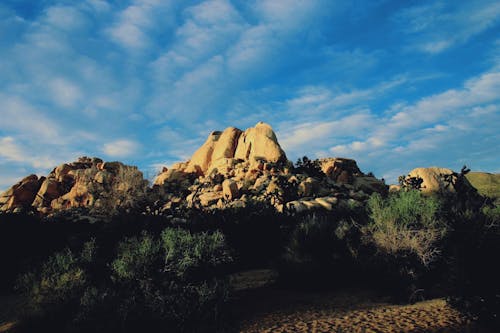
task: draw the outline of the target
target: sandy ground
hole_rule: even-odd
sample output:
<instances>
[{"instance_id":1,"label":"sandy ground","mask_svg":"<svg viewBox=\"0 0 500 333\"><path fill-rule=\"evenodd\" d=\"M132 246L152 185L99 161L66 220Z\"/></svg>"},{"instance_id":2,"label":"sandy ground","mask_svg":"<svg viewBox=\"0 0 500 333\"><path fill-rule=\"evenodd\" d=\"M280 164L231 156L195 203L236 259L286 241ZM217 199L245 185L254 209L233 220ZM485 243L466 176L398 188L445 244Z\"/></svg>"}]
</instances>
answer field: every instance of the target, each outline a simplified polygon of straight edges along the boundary
<instances>
[{"instance_id":1,"label":"sandy ground","mask_svg":"<svg viewBox=\"0 0 500 333\"><path fill-rule=\"evenodd\" d=\"M449 306L444 299L436 299L405 305L394 305L382 297L359 292L325 293L297 292L268 290L257 293L244 295L236 300L237 314L241 319L240 333L247 333L261 332L265 333L318 332L409 332L413 333L422 332L468 332L487 333L484 329L479 328L476 324Z\"/></svg>"}]
</instances>

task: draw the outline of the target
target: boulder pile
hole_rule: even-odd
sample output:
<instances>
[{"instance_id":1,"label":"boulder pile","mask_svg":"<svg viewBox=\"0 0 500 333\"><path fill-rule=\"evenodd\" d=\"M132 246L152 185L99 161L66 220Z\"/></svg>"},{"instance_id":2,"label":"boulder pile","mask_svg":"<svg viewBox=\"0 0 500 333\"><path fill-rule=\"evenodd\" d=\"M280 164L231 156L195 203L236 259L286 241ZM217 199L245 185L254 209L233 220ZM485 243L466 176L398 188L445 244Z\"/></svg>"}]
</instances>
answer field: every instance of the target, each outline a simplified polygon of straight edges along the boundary
<instances>
[{"instance_id":1,"label":"boulder pile","mask_svg":"<svg viewBox=\"0 0 500 333\"><path fill-rule=\"evenodd\" d=\"M270 125L260 122L256 126L243 131L233 127L211 133L205 142L193 155L189 161L175 164L170 168L164 168L154 181L153 192L161 193L159 201L165 203L159 207L159 213L182 205L203 209L221 209L233 207L244 207L250 203L265 203L273 205L280 212L299 212L316 209L333 210L336 205L344 203L362 202L368 198L371 193L378 192L386 193L388 189L384 182L361 172L354 160L343 158L325 158L317 161L321 174L296 169L291 162L287 160L285 153L279 144L276 136Z\"/></svg>"},{"instance_id":2,"label":"boulder pile","mask_svg":"<svg viewBox=\"0 0 500 333\"><path fill-rule=\"evenodd\" d=\"M98 158L81 157L75 162L62 164L52 170L46 177L42 176L31 175L25 178L0 195L0 211L11 211L15 212L30 209L34 209L44 214L77 207L96 207L111 212L118 207L127 205L138 197L145 195L147 184L137 167L127 166L120 162L105 162Z\"/></svg>"}]
</instances>

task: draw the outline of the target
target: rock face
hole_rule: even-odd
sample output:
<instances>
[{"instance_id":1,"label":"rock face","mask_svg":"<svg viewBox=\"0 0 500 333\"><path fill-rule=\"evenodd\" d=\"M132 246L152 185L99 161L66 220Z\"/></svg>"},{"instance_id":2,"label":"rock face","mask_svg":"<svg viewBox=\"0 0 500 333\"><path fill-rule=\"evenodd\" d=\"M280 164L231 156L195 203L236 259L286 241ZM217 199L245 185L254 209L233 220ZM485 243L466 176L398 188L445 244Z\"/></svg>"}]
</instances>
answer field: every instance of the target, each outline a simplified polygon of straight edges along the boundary
<instances>
[{"instance_id":1,"label":"rock face","mask_svg":"<svg viewBox=\"0 0 500 333\"><path fill-rule=\"evenodd\" d=\"M135 167L125 165L119 162L105 162L97 158L83 157L72 163L64 164L57 167L46 177L39 178L35 175L28 176L5 192L0 195L1 201L0 211L14 211L18 209L28 209L30 206L39 211L45 213L77 207L94 207L112 211L118 207L125 206L133 200L144 195L147 183L143 178L142 173Z\"/></svg>"}]
</instances>

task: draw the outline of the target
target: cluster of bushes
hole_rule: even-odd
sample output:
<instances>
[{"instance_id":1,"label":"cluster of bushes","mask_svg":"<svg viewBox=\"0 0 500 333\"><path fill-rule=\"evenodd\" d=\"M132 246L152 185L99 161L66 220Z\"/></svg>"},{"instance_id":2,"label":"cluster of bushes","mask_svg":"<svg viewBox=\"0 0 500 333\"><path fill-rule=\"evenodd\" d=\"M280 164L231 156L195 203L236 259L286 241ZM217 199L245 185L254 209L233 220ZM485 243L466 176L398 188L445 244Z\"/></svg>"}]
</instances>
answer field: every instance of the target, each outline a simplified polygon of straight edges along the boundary
<instances>
[{"instance_id":1,"label":"cluster of bushes","mask_svg":"<svg viewBox=\"0 0 500 333\"><path fill-rule=\"evenodd\" d=\"M176 332L212 332L217 330L228 294L228 285L225 276L226 266L233 261L221 232L205 233L194 233L178 228L166 228L158 236L145 232L137 236L130 237L120 240L112 252L104 251L95 239L85 243L79 250L67 248L50 256L40 267L19 277L18 286L28 297L29 318L23 321L20 330L29 331L42 328L56 332L111 331L130 332L140 330L153 332L159 329Z\"/></svg>"}]
</instances>

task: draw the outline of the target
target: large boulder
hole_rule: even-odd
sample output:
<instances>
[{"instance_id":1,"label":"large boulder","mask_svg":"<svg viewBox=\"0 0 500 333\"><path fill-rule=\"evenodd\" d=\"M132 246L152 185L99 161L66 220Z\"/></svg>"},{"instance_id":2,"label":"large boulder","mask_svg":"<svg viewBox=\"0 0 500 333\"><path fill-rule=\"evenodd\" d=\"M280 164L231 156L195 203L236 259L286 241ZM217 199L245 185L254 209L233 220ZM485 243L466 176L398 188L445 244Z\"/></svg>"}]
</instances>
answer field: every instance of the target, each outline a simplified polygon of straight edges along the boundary
<instances>
[{"instance_id":1,"label":"large boulder","mask_svg":"<svg viewBox=\"0 0 500 333\"><path fill-rule=\"evenodd\" d=\"M56 179L52 178L46 178L43 182L33 202L32 206L39 208L46 207L50 207L52 200L56 199L57 197L61 196L61 188L60 184Z\"/></svg>"},{"instance_id":2,"label":"large boulder","mask_svg":"<svg viewBox=\"0 0 500 333\"><path fill-rule=\"evenodd\" d=\"M277 138L271 126L260 121L255 127L248 129L244 132L240 136L235 154L235 158L245 160L252 161L259 160L271 162L283 162L287 160L285 153L281 148L277 140Z\"/></svg>"},{"instance_id":3,"label":"large boulder","mask_svg":"<svg viewBox=\"0 0 500 333\"><path fill-rule=\"evenodd\" d=\"M199 171L203 172L203 173L207 171L210 163L212 159L212 155L216 144L218 140L221 135L221 131L215 131L210 134L205 142L192 156L190 160L186 169L186 172L195 173Z\"/></svg>"},{"instance_id":4,"label":"large boulder","mask_svg":"<svg viewBox=\"0 0 500 333\"><path fill-rule=\"evenodd\" d=\"M38 191L41 185L45 179L45 177L38 178L38 176L33 174L22 179L22 180L0 195L1 201L3 204L0 208L0 210L5 211L12 211L16 209L21 209L29 207L32 203L35 198Z\"/></svg>"},{"instance_id":5,"label":"large boulder","mask_svg":"<svg viewBox=\"0 0 500 333\"><path fill-rule=\"evenodd\" d=\"M228 127L222 132L217 141L214 147L211 160L216 161L223 158L232 158L234 157L238 142L238 140L242 132L241 130L234 127Z\"/></svg>"},{"instance_id":6,"label":"large boulder","mask_svg":"<svg viewBox=\"0 0 500 333\"><path fill-rule=\"evenodd\" d=\"M451 181L454 182L457 180L456 173L453 172L453 170L447 168L433 167L426 168L416 168L411 171L410 172L407 177L415 177L423 179L421 191L425 193L448 192L455 193L456 191L455 187L450 183L444 180L447 177L451 178ZM473 189L472 185L468 181L464 176L463 181L463 185L468 188Z\"/></svg>"},{"instance_id":7,"label":"large boulder","mask_svg":"<svg viewBox=\"0 0 500 333\"><path fill-rule=\"evenodd\" d=\"M437 167L431 167L427 168L416 168L411 171L410 172L407 177L413 177L422 179L421 191L425 193L432 193L442 191L454 191L453 187L448 187L444 182L443 175L450 175L454 172L450 169Z\"/></svg>"},{"instance_id":8,"label":"large boulder","mask_svg":"<svg viewBox=\"0 0 500 333\"><path fill-rule=\"evenodd\" d=\"M181 169L173 166L171 169L176 169L182 172L196 174L199 176L204 176L208 175L216 169L221 174L228 175L233 169L235 165L241 162L248 162L256 169L263 169L265 162L274 163L287 161L286 156L279 144L275 134L271 126L260 121L256 126L248 129L243 132L235 127L228 127L223 132L219 131L215 131L210 134L205 142L192 156L186 166ZM155 181L155 184L161 184L169 179L165 176L161 176L160 180Z\"/></svg>"},{"instance_id":9,"label":"large boulder","mask_svg":"<svg viewBox=\"0 0 500 333\"><path fill-rule=\"evenodd\" d=\"M364 175L360 170L357 165L356 161L352 159L342 158L324 158L319 160L321 169L326 176L335 182L347 184L352 184L355 178Z\"/></svg>"}]
</instances>

